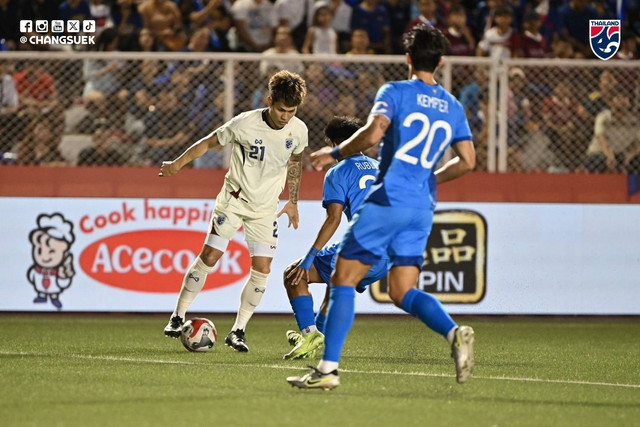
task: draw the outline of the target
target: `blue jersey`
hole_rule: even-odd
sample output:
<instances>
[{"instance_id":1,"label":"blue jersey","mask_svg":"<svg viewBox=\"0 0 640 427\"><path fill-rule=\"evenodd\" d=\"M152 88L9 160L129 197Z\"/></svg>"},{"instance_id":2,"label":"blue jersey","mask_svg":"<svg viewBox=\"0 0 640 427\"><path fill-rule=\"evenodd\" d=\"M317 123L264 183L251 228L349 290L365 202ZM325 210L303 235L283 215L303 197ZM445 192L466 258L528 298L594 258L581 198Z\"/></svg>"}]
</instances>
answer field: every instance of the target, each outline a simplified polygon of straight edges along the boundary
<instances>
[{"instance_id":1,"label":"blue jersey","mask_svg":"<svg viewBox=\"0 0 640 427\"><path fill-rule=\"evenodd\" d=\"M382 141L380 153L380 169L377 179L373 185L367 199L379 205L424 208L435 209L436 197L436 183L434 168L448 147L458 142L472 139L464 109L456 98L439 85L430 85L418 79L387 83L379 89L370 115L385 115L391 123Z\"/></svg>"},{"instance_id":2,"label":"blue jersey","mask_svg":"<svg viewBox=\"0 0 640 427\"><path fill-rule=\"evenodd\" d=\"M349 222L364 200L369 188L377 176L379 163L375 160L361 154L346 158L330 169L326 174L323 189L323 206L325 209L332 203L338 203L343 205L343 210L349 220Z\"/></svg>"}]
</instances>

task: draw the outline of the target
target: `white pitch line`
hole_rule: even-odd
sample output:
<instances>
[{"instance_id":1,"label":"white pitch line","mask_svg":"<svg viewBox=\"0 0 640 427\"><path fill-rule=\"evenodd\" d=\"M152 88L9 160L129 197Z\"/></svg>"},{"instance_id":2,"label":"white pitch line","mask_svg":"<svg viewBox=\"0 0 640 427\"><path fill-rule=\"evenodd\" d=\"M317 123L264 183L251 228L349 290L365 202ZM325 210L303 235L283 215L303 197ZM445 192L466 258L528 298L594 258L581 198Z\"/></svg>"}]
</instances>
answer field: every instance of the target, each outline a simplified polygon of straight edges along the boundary
<instances>
[{"instance_id":1,"label":"white pitch line","mask_svg":"<svg viewBox=\"0 0 640 427\"><path fill-rule=\"evenodd\" d=\"M182 361L174 361L158 359L143 359L126 357L110 356L102 356L75 354L60 354L59 356L69 357L79 359L138 363L180 365L195 366L210 366L214 365L221 366L252 368L261 368L285 370L295 370L299 371L305 369L300 367L283 365L255 364L240 364L220 362L209 363ZM601 386L628 388L640 389L640 384L630 384L599 382L576 380L561 380L520 377L509 377L479 376L473 375L473 379L506 381L529 382L560 384ZM364 371L360 370L340 369L341 372L357 374L366 374L387 375L410 376L444 378L453 378L455 375L417 372L381 371ZM45 356L45 354L22 352L18 352L0 351L0 355L35 356Z\"/></svg>"}]
</instances>

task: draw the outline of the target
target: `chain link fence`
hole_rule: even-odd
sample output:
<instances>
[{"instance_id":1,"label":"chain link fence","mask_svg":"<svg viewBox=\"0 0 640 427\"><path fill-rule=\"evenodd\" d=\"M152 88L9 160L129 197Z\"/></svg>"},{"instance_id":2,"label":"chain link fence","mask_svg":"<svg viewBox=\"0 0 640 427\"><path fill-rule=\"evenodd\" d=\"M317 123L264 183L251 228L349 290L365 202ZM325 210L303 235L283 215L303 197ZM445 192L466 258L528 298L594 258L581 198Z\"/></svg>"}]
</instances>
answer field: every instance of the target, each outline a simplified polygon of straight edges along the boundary
<instances>
[{"instance_id":1,"label":"chain link fence","mask_svg":"<svg viewBox=\"0 0 640 427\"><path fill-rule=\"evenodd\" d=\"M311 55L87 53L58 54L4 53L0 66L2 78L2 103L0 113L0 149L3 164L90 166L158 165L161 161L173 159L191 144L240 112L266 106L267 82L274 72L284 68L299 73L306 79L309 94L297 114L309 127L309 153L325 145L321 131L333 115L350 115L366 120L377 90L385 81L406 79L407 69L402 56L345 56ZM436 78L459 98L466 110L477 148L478 170L495 171L601 172L634 170L640 143L638 69L637 64L609 63L590 61L545 61L513 60L499 62L486 58L449 57ZM194 167L225 168L228 160L227 151L212 151L194 162ZM376 146L369 154L376 156Z\"/></svg>"}]
</instances>

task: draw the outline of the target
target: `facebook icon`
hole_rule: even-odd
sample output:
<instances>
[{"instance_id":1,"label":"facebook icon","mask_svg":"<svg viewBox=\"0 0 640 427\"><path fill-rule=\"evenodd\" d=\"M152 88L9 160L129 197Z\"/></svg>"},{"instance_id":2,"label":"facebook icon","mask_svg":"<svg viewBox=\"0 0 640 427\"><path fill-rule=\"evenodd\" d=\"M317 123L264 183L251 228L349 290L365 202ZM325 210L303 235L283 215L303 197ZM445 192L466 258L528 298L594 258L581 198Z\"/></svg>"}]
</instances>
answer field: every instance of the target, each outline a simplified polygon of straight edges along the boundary
<instances>
[{"instance_id":1,"label":"facebook icon","mask_svg":"<svg viewBox=\"0 0 640 427\"><path fill-rule=\"evenodd\" d=\"M33 29L31 20L22 20L21 19L19 28L21 33L27 33L32 32Z\"/></svg>"}]
</instances>

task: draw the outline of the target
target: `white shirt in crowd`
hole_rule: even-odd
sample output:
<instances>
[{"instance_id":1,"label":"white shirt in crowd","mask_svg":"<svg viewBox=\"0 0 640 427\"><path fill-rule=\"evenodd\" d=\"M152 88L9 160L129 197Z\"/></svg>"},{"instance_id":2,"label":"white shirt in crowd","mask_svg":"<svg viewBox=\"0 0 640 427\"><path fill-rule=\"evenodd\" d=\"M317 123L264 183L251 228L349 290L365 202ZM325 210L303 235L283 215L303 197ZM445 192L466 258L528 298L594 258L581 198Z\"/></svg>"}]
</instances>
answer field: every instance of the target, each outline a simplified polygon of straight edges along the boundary
<instances>
[{"instance_id":1,"label":"white shirt in crowd","mask_svg":"<svg viewBox=\"0 0 640 427\"><path fill-rule=\"evenodd\" d=\"M277 58L279 54L275 48L269 48L261 54L271 57L269 59L261 60L259 67L261 74L266 75L268 71L269 67L276 68L279 70L287 70L296 73L301 74L305 71L302 62L296 61L285 61ZM300 54L295 48L291 48L286 54Z\"/></svg>"},{"instance_id":2,"label":"white shirt in crowd","mask_svg":"<svg viewBox=\"0 0 640 427\"><path fill-rule=\"evenodd\" d=\"M330 54L336 54L336 45L337 35L336 31L332 28L328 28L326 29L318 27L314 27L314 36L312 48L312 52L315 54L327 53Z\"/></svg>"},{"instance_id":3,"label":"white shirt in crowd","mask_svg":"<svg viewBox=\"0 0 640 427\"><path fill-rule=\"evenodd\" d=\"M273 29L278 25L278 19L275 7L269 0L262 0L258 2L255 0L237 0L231 8L231 12L235 20L240 20L244 21L247 32L252 41L258 45L271 45L273 37Z\"/></svg>"}]
</instances>

